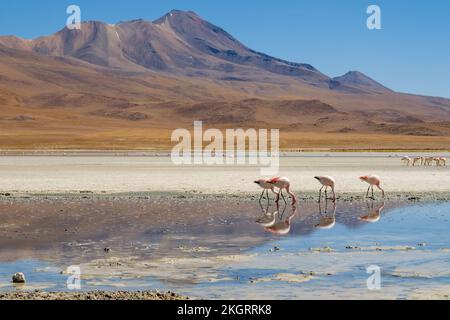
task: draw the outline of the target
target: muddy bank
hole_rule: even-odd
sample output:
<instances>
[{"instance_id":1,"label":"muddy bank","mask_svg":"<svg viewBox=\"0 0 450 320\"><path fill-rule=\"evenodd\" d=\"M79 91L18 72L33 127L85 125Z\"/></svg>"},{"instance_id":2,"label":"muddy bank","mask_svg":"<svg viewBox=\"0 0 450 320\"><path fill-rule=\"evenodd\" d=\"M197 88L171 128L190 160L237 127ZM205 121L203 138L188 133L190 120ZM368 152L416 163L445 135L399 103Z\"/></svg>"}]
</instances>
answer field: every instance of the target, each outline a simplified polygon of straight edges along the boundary
<instances>
[{"instance_id":1,"label":"muddy bank","mask_svg":"<svg viewBox=\"0 0 450 320\"><path fill-rule=\"evenodd\" d=\"M0 300L189 300L189 298L170 292L162 293L154 291L138 291L134 292L130 291L113 291L109 292L103 291L85 292L81 293L61 292L51 292L35 291L33 292L22 292L0 293Z\"/></svg>"}]
</instances>

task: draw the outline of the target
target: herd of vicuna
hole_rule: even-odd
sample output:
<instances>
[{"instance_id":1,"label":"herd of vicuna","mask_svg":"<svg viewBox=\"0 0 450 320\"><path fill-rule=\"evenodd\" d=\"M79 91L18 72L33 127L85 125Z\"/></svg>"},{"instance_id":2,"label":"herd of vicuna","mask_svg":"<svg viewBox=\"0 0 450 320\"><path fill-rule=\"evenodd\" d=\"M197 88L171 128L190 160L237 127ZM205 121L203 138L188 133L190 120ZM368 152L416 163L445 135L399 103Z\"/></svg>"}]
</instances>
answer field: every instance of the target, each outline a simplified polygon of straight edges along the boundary
<instances>
[{"instance_id":1,"label":"herd of vicuna","mask_svg":"<svg viewBox=\"0 0 450 320\"><path fill-rule=\"evenodd\" d=\"M424 156L410 157L406 156L401 159L404 163L407 166L411 165L414 166L419 165L428 166L432 166L434 162L435 166L446 166L446 158L442 157L422 157Z\"/></svg>"}]
</instances>

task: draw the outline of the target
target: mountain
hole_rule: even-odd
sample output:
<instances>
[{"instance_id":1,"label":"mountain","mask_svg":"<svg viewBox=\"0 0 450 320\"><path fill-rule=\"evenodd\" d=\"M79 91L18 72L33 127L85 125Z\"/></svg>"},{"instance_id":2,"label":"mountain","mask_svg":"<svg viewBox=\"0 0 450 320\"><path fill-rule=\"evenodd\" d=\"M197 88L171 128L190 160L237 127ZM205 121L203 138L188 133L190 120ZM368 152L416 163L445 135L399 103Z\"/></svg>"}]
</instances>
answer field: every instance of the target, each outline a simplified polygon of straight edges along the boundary
<instances>
[{"instance_id":1,"label":"mountain","mask_svg":"<svg viewBox=\"0 0 450 320\"><path fill-rule=\"evenodd\" d=\"M320 72L310 65L285 61L249 49L222 29L202 19L194 13L174 10L153 22L136 20L110 25L97 21L83 22L81 30L70 30L65 28L53 35L29 41L13 37L0 38L0 43L11 48L26 50L41 54L56 56L70 56L97 65L128 70L138 71L142 68L176 75L195 76L206 76L218 79L228 79L252 81L261 78L261 73L268 72L278 75L294 77L311 84L326 87L331 79Z\"/></svg>"},{"instance_id":2,"label":"mountain","mask_svg":"<svg viewBox=\"0 0 450 320\"><path fill-rule=\"evenodd\" d=\"M387 92L391 90L360 72L358 71L350 71L345 74L338 77L334 77L331 81L331 87L335 88L352 87L357 87L368 92L374 92L383 93Z\"/></svg>"},{"instance_id":3,"label":"mountain","mask_svg":"<svg viewBox=\"0 0 450 320\"><path fill-rule=\"evenodd\" d=\"M193 120L203 120L217 127L251 126L256 127L278 127L290 135L282 136L285 147L310 146L385 146L409 145L424 148L450 145L450 99L420 96L394 92L359 71L351 71L340 77L331 78L308 64L285 61L250 49L222 29L204 20L194 13L174 10L154 21L134 20L111 25L96 21L84 22L80 30L63 29L53 35L27 40L12 36L0 36L0 124L9 135L0 135L0 147L66 147L127 148L141 146L168 146L171 129L191 125ZM386 134L390 139L379 139ZM420 137L411 141L410 136Z\"/></svg>"}]
</instances>

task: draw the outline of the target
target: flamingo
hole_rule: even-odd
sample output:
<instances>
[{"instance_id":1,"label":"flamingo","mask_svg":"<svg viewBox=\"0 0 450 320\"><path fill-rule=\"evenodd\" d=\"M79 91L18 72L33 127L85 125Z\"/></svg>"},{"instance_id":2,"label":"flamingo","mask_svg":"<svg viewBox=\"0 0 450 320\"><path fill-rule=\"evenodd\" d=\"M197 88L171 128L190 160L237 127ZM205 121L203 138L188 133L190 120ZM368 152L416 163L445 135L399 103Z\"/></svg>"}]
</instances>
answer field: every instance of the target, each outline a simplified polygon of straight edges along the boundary
<instances>
[{"instance_id":1,"label":"flamingo","mask_svg":"<svg viewBox=\"0 0 450 320\"><path fill-rule=\"evenodd\" d=\"M290 181L288 178L284 177L277 177L270 179L268 182L275 187L279 188L279 193L278 191L277 196L276 203L278 203L279 202L280 194L285 202L286 202L285 198L283 194L283 189L286 189L287 193L292 197L292 205L294 205L297 201L295 194L290 191Z\"/></svg>"},{"instance_id":2,"label":"flamingo","mask_svg":"<svg viewBox=\"0 0 450 320\"><path fill-rule=\"evenodd\" d=\"M330 187L333 193L333 202L337 201L336 200L335 187L335 181L332 177L328 176L317 176L313 178L317 179L322 185L322 186L319 192L319 203L321 200L321 193L324 187L325 187L325 197L327 200L327 188Z\"/></svg>"},{"instance_id":3,"label":"flamingo","mask_svg":"<svg viewBox=\"0 0 450 320\"><path fill-rule=\"evenodd\" d=\"M435 161L436 166L441 166L441 159L439 158L433 158L433 161Z\"/></svg>"},{"instance_id":4,"label":"flamingo","mask_svg":"<svg viewBox=\"0 0 450 320\"><path fill-rule=\"evenodd\" d=\"M384 191L381 187L380 184L381 184L381 180L378 176L374 175L370 175L366 176L362 176L361 175L360 180L367 182L369 185L366 195L367 198L370 190L371 188L372 192L372 199L374 199L373 186L375 186L379 189L381 190L383 198L385 196L385 192Z\"/></svg>"},{"instance_id":5,"label":"flamingo","mask_svg":"<svg viewBox=\"0 0 450 320\"><path fill-rule=\"evenodd\" d=\"M433 157L426 157L424 161L424 165L426 166L430 166L432 165Z\"/></svg>"},{"instance_id":6,"label":"flamingo","mask_svg":"<svg viewBox=\"0 0 450 320\"><path fill-rule=\"evenodd\" d=\"M401 159L407 167L408 166L409 166L412 160L410 157L406 156Z\"/></svg>"},{"instance_id":7,"label":"flamingo","mask_svg":"<svg viewBox=\"0 0 450 320\"><path fill-rule=\"evenodd\" d=\"M420 160L421 164L423 164L423 160L424 158L420 156L421 157L415 157L413 160L413 164L411 165L415 166L417 162L419 162Z\"/></svg>"},{"instance_id":8,"label":"flamingo","mask_svg":"<svg viewBox=\"0 0 450 320\"><path fill-rule=\"evenodd\" d=\"M269 179L261 179L254 181L254 183L259 185L263 190L259 200L260 202L264 195L264 193L266 193L267 199L270 200L269 197L268 191L270 190L274 193L276 193L274 190L274 185L269 182L271 180Z\"/></svg>"}]
</instances>

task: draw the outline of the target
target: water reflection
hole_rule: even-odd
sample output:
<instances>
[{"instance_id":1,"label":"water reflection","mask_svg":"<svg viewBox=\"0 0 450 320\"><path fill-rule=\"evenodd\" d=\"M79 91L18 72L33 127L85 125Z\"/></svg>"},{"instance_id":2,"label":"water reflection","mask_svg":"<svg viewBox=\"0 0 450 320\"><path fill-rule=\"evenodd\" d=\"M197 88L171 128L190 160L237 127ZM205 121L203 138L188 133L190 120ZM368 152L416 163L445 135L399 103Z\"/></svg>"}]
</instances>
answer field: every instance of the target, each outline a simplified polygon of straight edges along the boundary
<instances>
[{"instance_id":1,"label":"water reflection","mask_svg":"<svg viewBox=\"0 0 450 320\"><path fill-rule=\"evenodd\" d=\"M290 206L286 203L283 207L281 212L280 210L280 206L277 202L276 207L276 211L272 212L269 211L269 204L265 209L261 206L262 211L263 209L263 214L256 222L262 226L264 230L273 234L280 235L286 235L290 232L291 228L291 220L295 217L297 209L295 205ZM289 215L285 216L289 211ZM289 210L286 209L289 207Z\"/></svg>"},{"instance_id":2,"label":"water reflection","mask_svg":"<svg viewBox=\"0 0 450 320\"><path fill-rule=\"evenodd\" d=\"M277 215L279 214L278 210L271 212L269 212L269 204L268 202L266 207L265 209L261 203L260 204L262 215L256 220L256 224L257 223L264 227L270 227L275 224Z\"/></svg>"},{"instance_id":3,"label":"water reflection","mask_svg":"<svg viewBox=\"0 0 450 320\"><path fill-rule=\"evenodd\" d=\"M376 201L372 200L368 202L367 201L368 214L359 217L360 220L366 222L370 223L374 223L378 222L381 218L381 212L384 208L385 207L385 203L384 201L380 204L377 206L375 206L375 202Z\"/></svg>"},{"instance_id":4,"label":"water reflection","mask_svg":"<svg viewBox=\"0 0 450 320\"><path fill-rule=\"evenodd\" d=\"M315 228L322 229L332 229L336 224L336 202L332 202L332 206L330 206L331 210L331 215L329 212L328 199L325 203L324 211L322 211L322 205L320 201L319 204L319 214L321 218L319 223L315 225Z\"/></svg>"}]
</instances>

